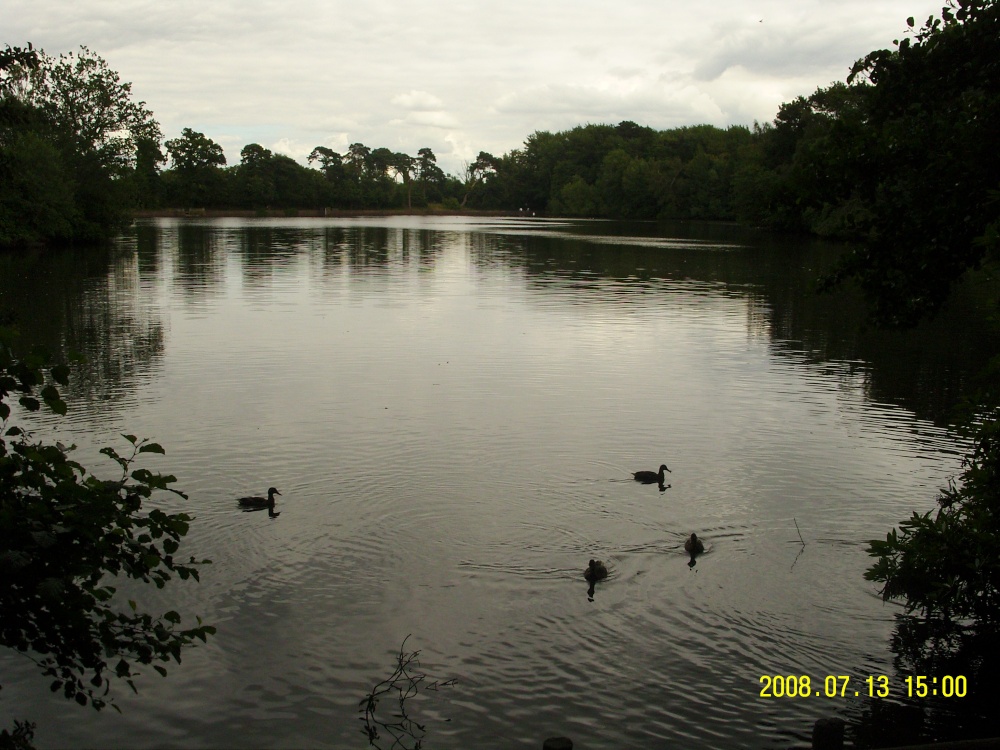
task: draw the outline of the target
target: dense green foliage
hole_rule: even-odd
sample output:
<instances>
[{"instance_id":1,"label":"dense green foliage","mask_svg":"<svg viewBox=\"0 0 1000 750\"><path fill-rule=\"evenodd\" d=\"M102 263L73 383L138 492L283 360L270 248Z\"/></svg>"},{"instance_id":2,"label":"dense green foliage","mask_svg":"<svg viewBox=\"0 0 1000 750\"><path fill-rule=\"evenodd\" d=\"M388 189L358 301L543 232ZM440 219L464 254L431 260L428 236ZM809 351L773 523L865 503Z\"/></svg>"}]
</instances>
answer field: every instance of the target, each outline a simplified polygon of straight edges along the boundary
<instances>
[{"instance_id":1,"label":"dense green foliage","mask_svg":"<svg viewBox=\"0 0 1000 750\"><path fill-rule=\"evenodd\" d=\"M877 50L856 64L851 77L866 76L870 83L864 132L849 162L859 193L872 213L865 242L848 261L843 272L857 277L875 304L876 317L885 322L908 324L937 309L948 295L950 285L966 271L980 266L995 248L1000 217L1000 8L995 1L965 0L953 8L945 8L940 19L931 18L914 36L899 43L897 51Z\"/></svg>"},{"instance_id":2,"label":"dense green foliage","mask_svg":"<svg viewBox=\"0 0 1000 750\"><path fill-rule=\"evenodd\" d=\"M0 246L71 240L94 241L108 237L130 221L143 168L138 159L141 144L160 143L160 128L142 102L132 101L130 84L121 82L117 73L109 69L104 60L86 48L54 58L29 48L7 48L0 58Z\"/></svg>"},{"instance_id":3,"label":"dense green foliage","mask_svg":"<svg viewBox=\"0 0 1000 750\"><path fill-rule=\"evenodd\" d=\"M964 459L962 476L940 492L937 509L922 514L917 512L886 535L885 540L871 540L868 552L877 560L866 573L866 579L881 583L883 599L901 601L909 613L915 612L928 620L941 620L931 631L939 649L945 645L957 650L966 647L972 637L978 644L993 643L1000 628L1000 409L995 398L987 396L979 405L980 411L971 429L974 447ZM902 631L912 632L929 626L903 622ZM994 645L989 669L996 667L998 654ZM992 691L997 688L990 675Z\"/></svg>"},{"instance_id":4,"label":"dense green foliage","mask_svg":"<svg viewBox=\"0 0 1000 750\"><path fill-rule=\"evenodd\" d=\"M431 149L422 147L416 157L382 148L372 149L360 143L353 144L344 156L327 147L317 146L308 157L311 168L255 143L244 145L239 165L227 166L221 146L201 133L185 128L180 138L168 140L165 147L170 158L170 165L151 186L150 205L181 208L237 209L243 210L280 209L291 211L304 208L373 209L421 207L450 200L455 206L462 186L456 178L448 178L436 164L436 158Z\"/></svg>"},{"instance_id":5,"label":"dense green foliage","mask_svg":"<svg viewBox=\"0 0 1000 750\"><path fill-rule=\"evenodd\" d=\"M866 241L858 246L841 270L841 276L857 276L873 305L878 320L903 326L937 310L946 298L951 284L968 270L994 263L1000 219L1000 129L1000 5L994 0L963 0L943 10L941 19L930 18L911 40L900 42L896 51L874 51L855 66L854 75L866 74L871 86L866 98L865 147L852 154L849 160L858 178L858 188L871 210ZM873 540L869 551L878 560L866 575L881 584L884 598L902 600L910 610L994 633L1000 623L1000 417L995 387L988 380L971 425L974 450L965 460L965 471L956 485L942 492L938 511L914 515L882 540Z\"/></svg>"},{"instance_id":6,"label":"dense green foliage","mask_svg":"<svg viewBox=\"0 0 1000 750\"><path fill-rule=\"evenodd\" d=\"M988 409L973 429L974 447L965 460L962 475L939 494L938 510L914 514L881 540L872 540L868 552L877 559L865 578L882 584L883 599L901 601L906 614L898 614L890 645L898 675L961 675L968 679L968 693L959 703L927 701L920 712L900 712L884 701L872 700L856 730L856 746L867 747L996 736L995 712L1000 690L995 677L1000 666L1000 497L1000 410Z\"/></svg>"},{"instance_id":7,"label":"dense green foliage","mask_svg":"<svg viewBox=\"0 0 1000 750\"><path fill-rule=\"evenodd\" d=\"M483 208L528 209L533 212L573 216L645 219L666 218L691 219L734 219L733 175L752 140L750 129L735 126L726 130L706 125L659 132L627 121L616 125L586 125L561 133L536 132L527 139L523 148L496 159L481 153L478 162L483 185L471 195L470 205Z\"/></svg>"},{"instance_id":8,"label":"dense green foliage","mask_svg":"<svg viewBox=\"0 0 1000 750\"><path fill-rule=\"evenodd\" d=\"M753 145L734 177L738 219L748 223L784 231L808 232L824 236L855 239L863 238L872 210L858 190L857 179L850 165L853 158L863 152L867 102L870 91L868 86L836 83L829 87L781 105L773 124L755 128Z\"/></svg>"},{"instance_id":9,"label":"dense green foliage","mask_svg":"<svg viewBox=\"0 0 1000 750\"><path fill-rule=\"evenodd\" d=\"M866 574L867 579L883 582L883 598L902 598L909 610L958 620L973 621L982 627L995 628L1000 626L1000 412L993 410L976 431L974 451L965 460L965 468L958 484L943 490L938 500L939 510L916 514L888 534L885 541L876 540L871 543L870 553L879 559Z\"/></svg>"},{"instance_id":10,"label":"dense green foliage","mask_svg":"<svg viewBox=\"0 0 1000 750\"><path fill-rule=\"evenodd\" d=\"M185 129L182 137L165 143L172 163L162 174L158 194L163 206L178 207L293 210L299 208L377 209L422 207L432 204L488 210L519 211L589 217L715 219L735 219L734 177L742 160L752 152L753 136L749 128L735 127L725 130L706 125L659 132L626 121L616 126L592 124L561 133L536 132L528 138L523 148L499 158L482 151L465 169L462 177L448 176L438 167L432 149L421 148L416 157L354 142L344 155L318 145L308 157L312 170L256 144L248 144L241 153L241 164L227 167L220 147L202 134Z\"/></svg>"},{"instance_id":11,"label":"dense green foliage","mask_svg":"<svg viewBox=\"0 0 1000 750\"><path fill-rule=\"evenodd\" d=\"M112 678L121 678L134 689L139 665L152 665L154 670L165 675L164 661L180 661L182 648L215 632L213 627L201 624L180 629L181 616L172 610L155 617L116 591L132 580L161 588L174 577L198 579L198 566L208 562L175 558L181 538L187 533L191 517L142 507L159 490L186 496L170 487L175 478L133 466L140 455L164 453L160 446L126 435L131 451L123 457L110 447L101 451L122 468L118 479L100 480L71 458L72 447L38 441L15 422L11 399L16 397L18 410L24 414L39 410L43 404L59 415L67 411L57 389L68 382L68 366L48 367L46 353L36 350L21 358L13 352L14 331L0 327L0 612L0 645L18 651L37 664L53 689L80 704L100 709L107 705Z\"/></svg>"}]
</instances>

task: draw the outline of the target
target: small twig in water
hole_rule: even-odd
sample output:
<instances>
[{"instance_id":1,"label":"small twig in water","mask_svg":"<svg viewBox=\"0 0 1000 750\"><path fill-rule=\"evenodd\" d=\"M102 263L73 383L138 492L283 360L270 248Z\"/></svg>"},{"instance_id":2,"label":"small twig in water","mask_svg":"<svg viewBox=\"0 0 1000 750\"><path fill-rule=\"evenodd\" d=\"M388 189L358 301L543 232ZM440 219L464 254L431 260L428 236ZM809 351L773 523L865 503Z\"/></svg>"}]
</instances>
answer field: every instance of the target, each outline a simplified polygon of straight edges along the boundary
<instances>
[{"instance_id":1,"label":"small twig in water","mask_svg":"<svg viewBox=\"0 0 1000 750\"><path fill-rule=\"evenodd\" d=\"M405 644L409 634L404 640L396 659L398 664L390 677L376 684L364 700L359 703L359 712L363 706L365 727L362 731L368 736L369 744L377 748L383 747L378 743L380 728L392 737L392 743L388 749L420 750L425 732L425 727L408 716L405 701L419 693L420 686L427 676L422 673L409 671L413 669L419 669L417 658L419 651L405 652ZM393 715L396 721L384 721L374 716L380 697L394 691L397 696L399 711ZM437 691L442 688L453 686L457 682L454 678L442 682L436 681L425 686L424 689Z\"/></svg>"},{"instance_id":2,"label":"small twig in water","mask_svg":"<svg viewBox=\"0 0 1000 750\"><path fill-rule=\"evenodd\" d=\"M791 571L804 551L805 547L805 543L800 530L797 523L797 521L793 516L793 524L794 522L801 543L801 547L797 555L790 568Z\"/></svg>"}]
</instances>

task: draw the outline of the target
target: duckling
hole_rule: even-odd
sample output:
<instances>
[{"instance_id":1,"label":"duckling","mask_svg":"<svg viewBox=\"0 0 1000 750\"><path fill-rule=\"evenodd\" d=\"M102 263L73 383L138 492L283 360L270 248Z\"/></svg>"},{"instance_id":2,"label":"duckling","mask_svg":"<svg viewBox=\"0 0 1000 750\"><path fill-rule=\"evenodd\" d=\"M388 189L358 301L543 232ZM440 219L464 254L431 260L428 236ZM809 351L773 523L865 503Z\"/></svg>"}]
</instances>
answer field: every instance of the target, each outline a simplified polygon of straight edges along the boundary
<instances>
[{"instance_id":1,"label":"duckling","mask_svg":"<svg viewBox=\"0 0 1000 750\"><path fill-rule=\"evenodd\" d=\"M268 494L267 498L256 496L241 497L237 501L240 506L246 508L256 508L261 509L266 508L273 510L275 503L274 495L282 495L275 487L270 487L267 492Z\"/></svg>"},{"instance_id":2,"label":"duckling","mask_svg":"<svg viewBox=\"0 0 1000 750\"><path fill-rule=\"evenodd\" d=\"M668 472L672 473L670 469L663 463L657 472L649 471L641 471L632 473L635 481L647 484L656 483L663 487L664 483L664 472Z\"/></svg>"},{"instance_id":3,"label":"duckling","mask_svg":"<svg viewBox=\"0 0 1000 750\"><path fill-rule=\"evenodd\" d=\"M704 545L702 541L698 539L695 533L692 533L690 537L685 541L684 546L685 551L689 553L693 557L704 552Z\"/></svg>"},{"instance_id":4,"label":"duckling","mask_svg":"<svg viewBox=\"0 0 1000 750\"><path fill-rule=\"evenodd\" d=\"M602 561L591 559L588 566L584 571L584 575L585 579L592 582L595 581L602 580L608 576L608 569Z\"/></svg>"}]
</instances>

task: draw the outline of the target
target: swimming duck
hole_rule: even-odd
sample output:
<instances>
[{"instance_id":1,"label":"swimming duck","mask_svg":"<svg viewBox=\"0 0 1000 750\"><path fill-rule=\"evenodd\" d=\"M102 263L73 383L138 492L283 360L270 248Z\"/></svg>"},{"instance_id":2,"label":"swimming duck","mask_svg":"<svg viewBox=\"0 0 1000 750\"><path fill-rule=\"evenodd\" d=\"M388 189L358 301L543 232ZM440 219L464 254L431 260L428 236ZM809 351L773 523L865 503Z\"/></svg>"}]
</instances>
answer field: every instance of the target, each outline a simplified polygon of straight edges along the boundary
<instances>
[{"instance_id":1,"label":"swimming duck","mask_svg":"<svg viewBox=\"0 0 1000 750\"><path fill-rule=\"evenodd\" d=\"M584 575L585 579L592 582L595 581L602 580L608 576L608 569L602 561L591 559L588 566L584 571Z\"/></svg>"},{"instance_id":2,"label":"swimming duck","mask_svg":"<svg viewBox=\"0 0 1000 750\"><path fill-rule=\"evenodd\" d=\"M702 541L698 539L695 533L692 533L690 537L685 541L684 548L686 552L693 556L700 554L704 552L704 545Z\"/></svg>"},{"instance_id":3,"label":"swimming duck","mask_svg":"<svg viewBox=\"0 0 1000 750\"><path fill-rule=\"evenodd\" d=\"M662 486L664 485L664 472L668 472L672 473L670 469L664 464L659 467L658 472L648 471L633 472L633 477L635 481L647 484L657 483Z\"/></svg>"},{"instance_id":4,"label":"swimming duck","mask_svg":"<svg viewBox=\"0 0 1000 750\"><path fill-rule=\"evenodd\" d=\"M241 497L237 501L240 506L247 508L266 508L273 509L275 504L274 495L282 495L275 487L270 487L267 491L267 498L256 496Z\"/></svg>"}]
</instances>

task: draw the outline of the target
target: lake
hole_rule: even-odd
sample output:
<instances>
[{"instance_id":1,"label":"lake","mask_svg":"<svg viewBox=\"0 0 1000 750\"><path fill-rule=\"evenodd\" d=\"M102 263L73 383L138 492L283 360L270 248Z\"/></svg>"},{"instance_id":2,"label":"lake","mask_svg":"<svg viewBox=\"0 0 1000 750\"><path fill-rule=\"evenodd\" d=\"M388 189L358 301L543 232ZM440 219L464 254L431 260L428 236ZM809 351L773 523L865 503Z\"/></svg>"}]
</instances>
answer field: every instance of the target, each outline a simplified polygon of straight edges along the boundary
<instances>
[{"instance_id":1,"label":"lake","mask_svg":"<svg viewBox=\"0 0 1000 750\"><path fill-rule=\"evenodd\" d=\"M123 712L86 710L48 693L47 681L15 654L1 656L3 726L16 718L38 720L37 747L368 747L358 703L394 669L399 650L417 651L422 683L456 681L407 701L429 748L540 748L545 737L565 735L579 748L807 747L813 721L826 716L855 718L868 708L866 677L888 675L895 701L905 692L888 647L898 606L886 605L865 579L866 546L915 511L931 510L938 490L959 472L962 444L949 428L951 407L995 345L968 324L975 294L958 297L935 324L904 335L865 330L861 304L849 290L819 297L811 285L841 252L836 245L770 238L732 227L523 219L397 217L352 219L143 219L119 241L117 254L0 260L0 292L31 339L88 356L66 391L70 415L30 419L38 433L78 444L77 459L97 471L103 445L123 446L124 431L155 440L167 450L143 465L174 475L189 498L156 497L159 506L196 516L180 552L212 558L201 579L137 593L141 607L204 617L219 633L160 678L149 669L133 696L124 684L113 688ZM809 675L819 691L826 676L851 676L845 697L761 698L764 675ZM239 511L236 497L264 493L278 487L277 517ZM631 472L669 466L664 489L631 481ZM610 575L590 591L582 573L591 557L605 561ZM694 531L707 547L692 567L682 545ZM395 707L387 696L375 714L389 722Z\"/></svg>"}]
</instances>

